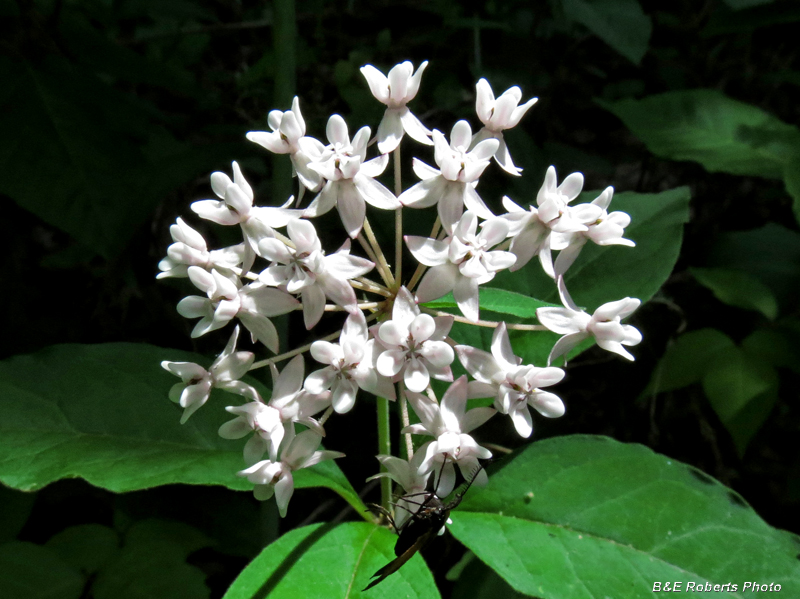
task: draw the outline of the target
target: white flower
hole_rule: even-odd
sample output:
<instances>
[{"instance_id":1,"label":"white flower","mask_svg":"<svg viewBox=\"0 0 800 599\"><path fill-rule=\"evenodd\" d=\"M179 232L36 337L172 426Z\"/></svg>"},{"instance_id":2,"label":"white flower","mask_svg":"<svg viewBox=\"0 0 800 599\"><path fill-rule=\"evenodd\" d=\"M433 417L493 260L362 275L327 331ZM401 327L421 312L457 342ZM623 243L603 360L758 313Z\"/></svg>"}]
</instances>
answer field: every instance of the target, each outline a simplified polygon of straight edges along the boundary
<instances>
[{"instance_id":1,"label":"white flower","mask_svg":"<svg viewBox=\"0 0 800 599\"><path fill-rule=\"evenodd\" d=\"M462 376L449 386L443 397L440 405L433 399L419 393L408 392L408 399L421 422L404 428L401 432L414 434L431 435L437 439L422 446L418 451L425 456L419 467L419 473L432 472L438 477L441 469L441 480L435 482L436 494L443 497L449 494L455 486L455 473L453 463L457 463L464 477L469 478L479 466L478 459L488 459L492 455L489 450L478 445L468 433L482 424L495 414L495 410L487 407L475 408L466 412L466 406L468 387L466 376ZM482 485L487 482L487 475L482 469L475 479L475 484ZM443 468L437 465L444 463Z\"/></svg>"},{"instance_id":2,"label":"white flower","mask_svg":"<svg viewBox=\"0 0 800 599\"><path fill-rule=\"evenodd\" d=\"M389 478L398 484L403 488L404 494L395 503L396 508L394 516L394 524L399 530L410 516L418 511L420 502L424 501L424 496L431 471L420 472L420 466L425 457L425 452L417 451L409 461L389 455L377 455L376 457L387 470L368 478L367 481L383 478Z\"/></svg>"},{"instance_id":3,"label":"white flower","mask_svg":"<svg viewBox=\"0 0 800 599\"><path fill-rule=\"evenodd\" d=\"M438 211L443 227L448 234L452 234L453 227L459 220L465 206L482 218L488 219L494 216L474 189L475 185L500 145L498 139L487 139L480 142L470 149L472 133L469 123L463 120L457 122L452 129L450 145L438 129L432 132L435 150L434 158L440 170L435 169L415 158L413 162L414 171L422 180L401 194L398 201L405 206L416 208L425 208L438 204Z\"/></svg>"},{"instance_id":4,"label":"white flower","mask_svg":"<svg viewBox=\"0 0 800 599\"><path fill-rule=\"evenodd\" d=\"M434 300L452 291L461 312L472 321L477 321L479 317L479 285L492 280L498 271L513 265L516 259L513 253L490 249L506 238L509 230L507 221L497 216L483 222L480 233L476 234L478 223L477 216L471 211L466 211L460 219L451 236L441 241L422 237L406 236L405 241L413 256L422 264L431 267L424 276L417 290L418 301L422 303Z\"/></svg>"},{"instance_id":5,"label":"white flower","mask_svg":"<svg viewBox=\"0 0 800 599\"><path fill-rule=\"evenodd\" d=\"M279 447L287 435L292 436L294 432L293 423L298 422L324 436L324 430L311 416L330 406L330 393L326 391L316 394L310 393L303 389L304 364L302 356L297 356L289 362L282 372L278 373L277 368L271 364L273 383L272 395L268 404L264 404L260 399L240 406L229 406L225 409L237 417L225 423L219 428L219 436L228 439L238 439L255 432L244 448L245 462L249 465L259 461L267 450L272 461L276 460Z\"/></svg>"},{"instance_id":6,"label":"white flower","mask_svg":"<svg viewBox=\"0 0 800 599\"><path fill-rule=\"evenodd\" d=\"M254 489L254 496L259 500L266 500L275 495L281 518L286 516L289 501L294 492L293 472L303 468L311 467L322 461L344 457L344 453L332 451L316 451L321 441L321 436L313 430L307 430L296 435L285 447L281 453L281 461L263 460L238 473L256 485Z\"/></svg>"},{"instance_id":7,"label":"white flower","mask_svg":"<svg viewBox=\"0 0 800 599\"><path fill-rule=\"evenodd\" d=\"M520 269L534 256L538 254L544 271L549 277L555 278L551 249L552 233L567 233L588 231L587 224L596 221L603 211L599 206L592 204L582 204L572 208L568 204L580 194L583 184L583 175L579 173L571 173L558 187L556 169L551 165L547 170L544 182L537 194L538 209L532 206L526 211L506 197L503 202L509 213L503 216L509 221L509 236L513 237L509 250L517 256L517 263L510 269L514 271Z\"/></svg>"},{"instance_id":8,"label":"white flower","mask_svg":"<svg viewBox=\"0 0 800 599\"><path fill-rule=\"evenodd\" d=\"M395 209L400 207L398 200L387 188L374 179L384 171L388 162L388 154L365 162L367 144L370 136L370 127L364 127L359 130L351 143L346 123L341 116L334 114L329 119L326 132L330 145L326 147L318 159L308 166L323 176L326 181L325 185L303 214L312 218L326 213L337 205L343 224L351 238L357 237L364 223L366 212L365 201L378 209Z\"/></svg>"},{"instance_id":9,"label":"white flower","mask_svg":"<svg viewBox=\"0 0 800 599\"><path fill-rule=\"evenodd\" d=\"M412 391L421 392L428 386L431 376L439 380L452 381L452 373L449 366L454 359L453 349L444 341L452 326L453 318L449 316L432 317L427 314L421 314L412 295L406 288L402 286L395 299L391 320L386 321L375 327L375 338L384 350L378 356L376 364L378 372L387 377L393 377L399 381L401 374L406 387Z\"/></svg>"},{"instance_id":10,"label":"white flower","mask_svg":"<svg viewBox=\"0 0 800 599\"><path fill-rule=\"evenodd\" d=\"M247 252L244 259L243 270L249 270L258 251L258 243L261 239L274 236L274 228L285 227L290 220L302 217L302 211L290 209L286 207L259 207L253 206L254 195L251 187L245 179L238 164L233 161L233 182L225 173L216 172L211 175L211 185L214 193L223 200L203 200L192 203L191 209L201 217L221 225L240 225L244 236ZM290 198L286 205L290 205L294 198Z\"/></svg>"},{"instance_id":11,"label":"white flower","mask_svg":"<svg viewBox=\"0 0 800 599\"><path fill-rule=\"evenodd\" d=\"M238 318L251 333L254 338L262 342L276 354L278 350L278 334L274 326L268 318L288 313L298 307L299 303L295 298L280 290L270 288L260 283L254 283L240 288L238 277L227 277L215 270L209 272L197 266L190 266L188 270L188 276L195 286L206 293L208 297L190 296L182 299L177 306L177 312L187 318L201 318L190 335L195 338L224 326L234 318Z\"/></svg>"},{"instance_id":12,"label":"white flower","mask_svg":"<svg viewBox=\"0 0 800 599\"><path fill-rule=\"evenodd\" d=\"M478 132L473 140L474 145L485 139L492 138L499 140L500 144L494 156L495 161L506 171L513 175L519 176L522 170L514 165L505 142L502 131L516 126L527 111L537 102L539 98L533 98L519 107L522 94L520 87L514 86L505 91L499 98L495 98L488 80L481 78L476 85L476 112L484 127Z\"/></svg>"},{"instance_id":13,"label":"white flower","mask_svg":"<svg viewBox=\"0 0 800 599\"><path fill-rule=\"evenodd\" d=\"M160 366L182 379L182 383L176 383L170 390L169 395L170 399L184 408L180 423L184 424L194 412L207 402L212 388L218 388L255 400L259 399L259 394L253 387L241 381L237 380L247 373L254 360L254 353L243 351L236 352L235 348L240 328L236 326L226 346L207 371L197 364L185 362L162 361Z\"/></svg>"},{"instance_id":14,"label":"white flower","mask_svg":"<svg viewBox=\"0 0 800 599\"><path fill-rule=\"evenodd\" d=\"M528 405L534 408L541 414L549 418L561 417L565 411L563 403L555 394L543 391L539 388L556 384L564 378L564 371L556 367L541 368L530 365L521 365L522 359L514 355L508 335L505 323L501 323L494 331L490 353L465 345L457 345L455 350L463 366L476 381L469 383L469 398L482 397L495 397L494 406L501 413L510 415L517 431L523 437L530 437L532 430L532 421Z\"/></svg>"},{"instance_id":15,"label":"white flower","mask_svg":"<svg viewBox=\"0 0 800 599\"><path fill-rule=\"evenodd\" d=\"M393 67L386 77L372 65L365 65L360 69L366 80L374 97L387 106L386 110L377 130L378 147L381 154L386 154L396 149L405 133L422 144L433 145L429 137L431 133L406 106L417 94L423 72L428 65L427 61L423 62L414 74L412 62L406 61Z\"/></svg>"},{"instance_id":16,"label":"white flower","mask_svg":"<svg viewBox=\"0 0 800 599\"><path fill-rule=\"evenodd\" d=\"M536 312L539 322L552 331L563 335L554 346L548 359L549 364L560 356L565 355L585 339L593 337L601 348L620 355L633 362L634 358L623 346L634 346L641 342L643 336L634 326L621 324L620 320L628 316L636 310L641 302L635 298L626 298L601 305L591 316L577 307L570 296L565 286L563 277L558 277L558 287L564 308L550 307L538 308Z\"/></svg>"},{"instance_id":17,"label":"white flower","mask_svg":"<svg viewBox=\"0 0 800 599\"><path fill-rule=\"evenodd\" d=\"M287 233L295 246L294 250L276 238L263 239L259 244L261 255L274 262L258 276L265 285L278 286L292 294L299 293L303 304L305 326L308 330L318 323L324 311L326 297L350 311L357 310L357 297L348 279L364 275L374 267L374 262L349 254L349 241L338 251L328 256L324 254L314 226L306 220L292 220L287 225Z\"/></svg>"},{"instance_id":18,"label":"white flower","mask_svg":"<svg viewBox=\"0 0 800 599\"><path fill-rule=\"evenodd\" d=\"M179 216L176 223L170 227L170 233L174 243L169 246L167 252L167 257L160 261L158 266L161 271L156 278L160 279L168 277L188 277L188 266L199 266L207 270L212 268L225 269L235 268L243 261L245 250L243 244L217 250L208 251L206 242L200 233L185 223Z\"/></svg>"},{"instance_id":19,"label":"white flower","mask_svg":"<svg viewBox=\"0 0 800 599\"><path fill-rule=\"evenodd\" d=\"M268 116L268 123L273 131L269 132L257 131L248 132L246 136L248 140L258 144L276 154L290 154L294 171L304 186L311 190L318 190L322 182L321 175L308 167L310 162L319 158L324 148L323 144L314 138L305 136L306 130L305 122L300 110L299 98L295 96L293 100L291 110L283 112L276 110L271 111Z\"/></svg>"},{"instance_id":20,"label":"white flower","mask_svg":"<svg viewBox=\"0 0 800 599\"><path fill-rule=\"evenodd\" d=\"M558 233L553 235L552 249L561 250L555 262L555 276L563 275L575 261L586 243L590 240L600 246L614 245L635 246L635 242L623 238L624 230L630 223L630 217L627 213L619 211L608 214L607 210L613 196L614 188L609 185L591 204L601 208L599 216L592 222L587 223L588 230L568 233Z\"/></svg>"},{"instance_id":21,"label":"white flower","mask_svg":"<svg viewBox=\"0 0 800 599\"><path fill-rule=\"evenodd\" d=\"M351 410L355 402L357 390L361 388L380 397L395 400L395 391L390 379L378 374L375 368L376 354L384 348L377 346L374 339L368 339L368 330L363 312L357 311L349 315L342 330L338 345L325 341L316 341L311 345L310 352L314 359L329 366L311 373L305 380L304 387L309 393L318 394L330 389L333 408L338 413L342 414Z\"/></svg>"}]
</instances>

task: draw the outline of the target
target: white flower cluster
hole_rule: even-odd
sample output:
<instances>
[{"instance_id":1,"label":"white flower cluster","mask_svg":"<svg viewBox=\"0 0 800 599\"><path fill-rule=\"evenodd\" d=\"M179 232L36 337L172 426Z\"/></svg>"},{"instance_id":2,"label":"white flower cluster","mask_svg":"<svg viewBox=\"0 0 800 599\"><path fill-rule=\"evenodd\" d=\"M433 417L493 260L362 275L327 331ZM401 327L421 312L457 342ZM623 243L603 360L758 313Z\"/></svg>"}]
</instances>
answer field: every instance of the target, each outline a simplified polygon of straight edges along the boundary
<instances>
[{"instance_id":1,"label":"white flower cluster","mask_svg":"<svg viewBox=\"0 0 800 599\"><path fill-rule=\"evenodd\" d=\"M288 112L269 112L269 132L249 132L247 138L276 154L289 154L300 190L317 194L305 209L289 197L281 206L256 206L254 192L235 161L232 178L218 171L210 176L215 199L195 201L190 208L201 218L225 226L240 226L243 243L210 251L202 235L178 217L159 277L187 277L202 294L185 297L176 307L184 318L200 318L190 335L198 337L238 319L251 337L277 355L280 342L271 318L302 309L305 328L315 328L325 311L346 313L341 332L256 364L253 352L235 350L240 329L237 324L225 349L207 370L197 364L165 361L161 366L182 379L169 394L183 408L182 423L207 401L214 387L245 397L246 403L225 408L235 417L221 427L218 434L227 439L246 438L242 476L254 483L257 499L275 498L283 516L294 489L293 472L344 454L319 449L328 417L352 410L360 390L384 400L399 400L407 458L378 454L383 470L377 477L389 477L405 492L397 503L396 522L401 525L413 508L407 497L425 490L433 472L435 493L444 497L456 486L456 465L466 478L491 454L470 433L498 413L507 415L522 438L533 434L532 408L549 419L565 414L562 399L545 389L562 381L565 371L549 364L591 336L602 348L633 360L624 347L638 344L642 337L634 327L619 323L639 306L639 300L627 298L600 306L591 316L575 305L566 289L564 276L586 243L635 245L623 236L630 219L624 212L607 212L614 191L610 186L591 203L569 205L582 191L583 175L573 172L558 185L555 168L550 166L534 203L525 209L506 196L502 201L507 213L495 215L477 192L478 181L493 159L505 172L518 177L522 171L513 163L503 132L517 125L537 99L521 104L522 92L515 86L496 98L485 78L477 83L476 111L483 128L474 134L464 119L453 126L448 140L441 131L427 129L406 105L416 96L427 61L415 71L410 61L394 66L386 76L369 64L361 69L372 94L387 107L377 130L377 156L367 160L372 130L362 126L351 140L345 120L337 114L328 118L326 144L308 135L297 97ZM518 270L538 255L544 271L556 282L564 307L539 308L539 326L481 322L478 289L503 269ZM438 218L430 237L403 236L399 217L395 243L399 250L403 244L420 265L409 281L402 281L399 263L392 269L366 218L366 204L384 210L437 207ZM405 135L432 148L436 169L414 157L413 169L420 181L396 196L378 180ZM524 330L548 329L564 336L554 345L547 366L527 364L513 352L508 330L528 327ZM337 207L346 234L338 251L325 252L311 220ZM458 343L449 336L455 321L495 327L490 352ZM240 380L248 371L268 365L272 374L272 396L264 398L254 386ZM419 305L451 293L462 316L436 312ZM439 401L431 387L431 378L451 383ZM306 377L303 351L322 365ZM491 398L494 407L467 408L468 399ZM450 367L457 356L468 374L455 380ZM432 437L414 451L410 435ZM351 240L357 240L368 257L351 254ZM406 402L410 404L419 423L411 425ZM291 357L281 372L275 364ZM474 483L487 482L482 470ZM381 280L364 278L374 270Z\"/></svg>"}]
</instances>

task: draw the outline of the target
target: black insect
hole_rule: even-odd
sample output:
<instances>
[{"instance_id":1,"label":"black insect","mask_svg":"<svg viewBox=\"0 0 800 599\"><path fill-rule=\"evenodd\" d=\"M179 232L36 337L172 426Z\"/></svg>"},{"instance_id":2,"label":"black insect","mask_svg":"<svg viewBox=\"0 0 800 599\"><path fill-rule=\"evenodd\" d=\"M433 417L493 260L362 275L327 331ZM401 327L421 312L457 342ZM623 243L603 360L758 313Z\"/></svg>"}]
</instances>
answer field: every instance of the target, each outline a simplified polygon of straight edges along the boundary
<instances>
[{"instance_id":1,"label":"black insect","mask_svg":"<svg viewBox=\"0 0 800 599\"><path fill-rule=\"evenodd\" d=\"M414 554L423 549L445 524L448 520L450 511L458 506L482 468L480 465L470 476L463 490L457 492L452 500L446 504L433 492L424 492L407 495L403 497L408 503L419 506L401 526L397 527L390 513L380 506L372 504L371 509L377 511L386 517L399 536L394 549L396 558L373 574L373 579L363 591L370 589L401 568ZM415 497L419 497L419 502L411 499Z\"/></svg>"}]
</instances>

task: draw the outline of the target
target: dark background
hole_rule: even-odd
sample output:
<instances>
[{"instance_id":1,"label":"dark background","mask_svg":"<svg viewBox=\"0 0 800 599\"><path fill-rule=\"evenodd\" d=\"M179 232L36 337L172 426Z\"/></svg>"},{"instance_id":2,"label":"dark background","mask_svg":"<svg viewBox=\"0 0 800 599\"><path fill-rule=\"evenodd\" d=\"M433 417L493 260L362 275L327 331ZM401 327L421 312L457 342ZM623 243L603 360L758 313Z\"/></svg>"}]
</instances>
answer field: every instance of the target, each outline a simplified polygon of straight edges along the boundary
<instances>
[{"instance_id":1,"label":"dark background","mask_svg":"<svg viewBox=\"0 0 800 599\"><path fill-rule=\"evenodd\" d=\"M133 341L215 355L224 342L221 336L189 340L192 324L178 316L173 306L189 290L182 280L155 281L156 267L170 241L168 229L179 214L199 228L188 207L191 201L211 197L208 174L240 161L262 204L281 204L291 192L286 156L275 159L243 137L248 130L264 130L269 109L288 109L293 94L299 95L309 134L322 139L328 115L336 111L347 118L352 134L365 123L376 129L383 107L372 98L358 68L369 62L384 71L401 60L431 61L412 109L430 127L448 132L456 119L467 118L477 130L473 85L486 76L497 95L513 84L540 101L506 139L523 178L511 181L491 168L480 184L484 199L508 194L521 204L532 202L547 165L555 164L561 177L576 169L586 174L586 189L655 192L686 185L692 190L692 214L677 267L659 294L630 320L645 334L632 365L594 347L571 363L559 393L569 408L566 417L553 421L536 420L535 438L576 433L600 434L639 444L696 466L737 490L772 525L799 532L797 373L782 368L778 403L742 456L698 385L638 400L666 347L682 332L713 326L739 341L764 323L762 315L721 304L686 271L689 266L705 266L727 234L758 229L771 222L797 232L791 199L779 181L706 172L701 165L655 158L616 117L594 102L706 87L761 108L788 123L797 123L800 98L797 32L800 13L795 2L774 2L734 13L726 2L664 1L641 4L653 25L647 51L638 64L620 54L569 15L562 2L429 2L424 10L416 2L238 2L223 0L2 1L0 47L4 81L16 82L0 92L3 138L0 150L0 233L5 251L0 311L5 315L0 357L33 352L51 344ZM296 494L288 518L278 522L271 503L261 507L247 495L216 488L169 487L116 496L78 481L61 481L39 492L18 538L41 543L70 525L93 522L122 527L153 516L186 521L216 540L215 547L194 552L189 561L205 571L216 597L265 542L303 522L355 515L328 490L305 490ZM355 410L330 427L326 446L349 454L345 471L358 491L375 468L371 450L374 407L359 401ZM446 538L428 560L440 581L463 550ZM484 435L512 449L523 442L508 428L492 422ZM298 314L280 325L302 343L306 334ZM235 242L210 227L201 227L213 246ZM780 316L796 317L796 303L788 302ZM405 187L415 180L406 167Z\"/></svg>"}]
</instances>

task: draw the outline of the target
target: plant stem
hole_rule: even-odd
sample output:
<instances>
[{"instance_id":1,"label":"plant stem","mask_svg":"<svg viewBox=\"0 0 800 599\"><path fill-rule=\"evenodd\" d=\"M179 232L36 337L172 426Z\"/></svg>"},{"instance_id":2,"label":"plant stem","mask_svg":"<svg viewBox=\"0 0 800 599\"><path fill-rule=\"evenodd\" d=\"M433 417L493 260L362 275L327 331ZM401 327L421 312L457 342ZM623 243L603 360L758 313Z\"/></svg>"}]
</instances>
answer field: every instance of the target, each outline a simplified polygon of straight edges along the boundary
<instances>
[{"instance_id":1,"label":"plant stem","mask_svg":"<svg viewBox=\"0 0 800 599\"><path fill-rule=\"evenodd\" d=\"M377 397L378 434L378 455L391 455L390 423L389 416L389 400L386 398ZM391 509L392 489L392 481L387 477L381 477L380 481L381 491L381 506L388 511ZM386 467L381 464L381 472L388 472Z\"/></svg>"},{"instance_id":2,"label":"plant stem","mask_svg":"<svg viewBox=\"0 0 800 599\"><path fill-rule=\"evenodd\" d=\"M407 399L405 393L405 383L401 380L398 386L398 396L400 408L402 425L403 428L409 426L410 422ZM400 436L405 438L406 458L410 461L413 456L413 444L410 432ZM403 439L401 438L401 446L403 443Z\"/></svg>"},{"instance_id":3,"label":"plant stem","mask_svg":"<svg viewBox=\"0 0 800 599\"><path fill-rule=\"evenodd\" d=\"M389 288L394 288L395 280L392 274L392 272L378 242L367 218L365 218L363 229L368 239L374 250L378 260L383 268L384 268L388 277L387 284Z\"/></svg>"},{"instance_id":4,"label":"plant stem","mask_svg":"<svg viewBox=\"0 0 800 599\"><path fill-rule=\"evenodd\" d=\"M373 293L380 295L384 297L391 297L391 293L383 287L376 284L370 282L366 283L360 280L354 280L352 279L348 281L352 287L368 292Z\"/></svg>"},{"instance_id":5,"label":"plant stem","mask_svg":"<svg viewBox=\"0 0 800 599\"><path fill-rule=\"evenodd\" d=\"M361 232L357 235L357 239L370 259L375 265L376 269L384 282L388 287L392 287L393 282L388 271L384 269L383 265L378 258L372 247L364 236L365 235Z\"/></svg>"},{"instance_id":6,"label":"plant stem","mask_svg":"<svg viewBox=\"0 0 800 599\"><path fill-rule=\"evenodd\" d=\"M403 238L402 231L403 227L402 216L402 205L395 210L395 275L396 289L399 289L402 283L402 254ZM395 195L399 197L402 192L401 167L401 154L400 145L398 145L394 152L394 171Z\"/></svg>"},{"instance_id":7,"label":"plant stem","mask_svg":"<svg viewBox=\"0 0 800 599\"><path fill-rule=\"evenodd\" d=\"M500 322L494 321L486 321L482 320L472 321L462 316L454 315L444 311L433 310L420 305L420 310L435 316L452 316L456 322L464 323L482 327L495 328L499 326ZM505 323L508 330L532 331L549 330L543 325L523 324L513 323Z\"/></svg>"}]
</instances>

